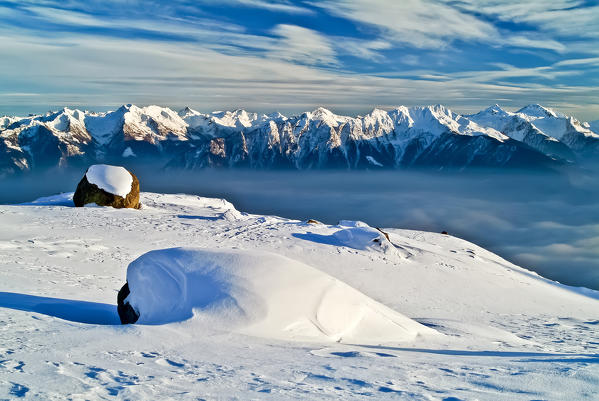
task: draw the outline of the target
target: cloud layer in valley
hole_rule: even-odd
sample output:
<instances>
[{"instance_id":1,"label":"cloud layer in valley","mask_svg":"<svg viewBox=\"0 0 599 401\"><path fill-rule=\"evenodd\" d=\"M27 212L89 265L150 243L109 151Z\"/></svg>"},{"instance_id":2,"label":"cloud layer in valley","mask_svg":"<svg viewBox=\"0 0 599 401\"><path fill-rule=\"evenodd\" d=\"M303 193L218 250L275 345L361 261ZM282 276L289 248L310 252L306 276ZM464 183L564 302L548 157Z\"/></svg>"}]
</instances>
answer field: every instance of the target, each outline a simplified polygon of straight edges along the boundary
<instances>
[{"instance_id":1,"label":"cloud layer in valley","mask_svg":"<svg viewBox=\"0 0 599 401\"><path fill-rule=\"evenodd\" d=\"M179 192L194 191L205 196L226 197L240 209L257 213L281 215L304 220L312 218L332 224L343 219L363 220L373 226L407 228L437 232L445 231L478 244L522 266L564 283L599 289L599 209L595 200L599 198L599 184L595 175L576 176L516 172L482 171L454 174L448 173L396 171L392 172L270 172L208 171L181 176L181 181L173 181L171 177L160 178L152 174L148 190Z\"/></svg>"},{"instance_id":2,"label":"cloud layer in valley","mask_svg":"<svg viewBox=\"0 0 599 401\"><path fill-rule=\"evenodd\" d=\"M304 220L311 218L333 224L343 219L362 220L373 226L405 228L438 232L445 231L483 246L522 266L564 283L599 289L599 207L596 202L599 197L599 183L596 174L556 175L510 172L464 172L457 174L446 173L397 171L391 172L354 171L350 172L289 172L229 170L204 170L193 172L162 173L136 170L144 191L197 194L203 196L228 198L241 210L255 213L279 215ZM0 182L0 203L23 202L54 193L73 191L83 172L71 172L60 179L35 176L8 178Z\"/></svg>"}]
</instances>

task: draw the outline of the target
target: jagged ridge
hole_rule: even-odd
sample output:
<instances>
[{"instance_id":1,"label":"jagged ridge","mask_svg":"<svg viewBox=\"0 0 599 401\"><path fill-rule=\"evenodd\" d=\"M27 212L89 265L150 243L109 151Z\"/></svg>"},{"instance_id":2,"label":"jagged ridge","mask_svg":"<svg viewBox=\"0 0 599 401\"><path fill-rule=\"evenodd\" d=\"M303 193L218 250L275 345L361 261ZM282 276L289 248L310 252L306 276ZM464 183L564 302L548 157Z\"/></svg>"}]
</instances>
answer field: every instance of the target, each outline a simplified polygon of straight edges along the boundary
<instances>
[{"instance_id":1,"label":"jagged ridge","mask_svg":"<svg viewBox=\"0 0 599 401\"><path fill-rule=\"evenodd\" d=\"M101 113L67 109L38 116L0 118L0 173L6 174L57 167L82 166L97 162L105 162L125 164L133 162L156 164L161 167L190 169L212 167L285 168L297 169L340 168L347 169L425 166L462 168L473 166L546 168L561 163L585 160L598 155L599 136L592 131L592 126L538 105L529 105L514 113L506 111L496 105L470 116L458 115L442 105L419 107L398 107L388 111L376 109L364 116L352 117L337 115L324 108L289 117L280 114L262 115L241 110L214 112L206 115L187 107L178 113L166 107L125 105L114 111Z\"/></svg>"}]
</instances>

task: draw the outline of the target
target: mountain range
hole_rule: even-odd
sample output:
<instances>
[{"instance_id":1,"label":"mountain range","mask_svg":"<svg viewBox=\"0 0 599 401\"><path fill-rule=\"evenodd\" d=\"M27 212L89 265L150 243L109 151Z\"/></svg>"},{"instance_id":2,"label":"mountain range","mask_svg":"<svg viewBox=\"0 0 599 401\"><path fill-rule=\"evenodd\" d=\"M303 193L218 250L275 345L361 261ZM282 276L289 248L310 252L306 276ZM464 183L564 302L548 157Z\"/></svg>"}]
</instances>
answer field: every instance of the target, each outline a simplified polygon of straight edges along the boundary
<instances>
[{"instance_id":1,"label":"mountain range","mask_svg":"<svg viewBox=\"0 0 599 401\"><path fill-rule=\"evenodd\" d=\"M248 112L244 110L220 111L206 114L187 108L177 112L166 107L125 105L114 111L99 113L66 108L56 112L24 117L0 117L0 176L56 168L82 167L98 162L124 165L149 164L162 168L196 169L210 167L239 167L263 169L393 169L415 167L462 169L472 167L500 167L550 169L563 165L582 165L593 162L599 154L599 121L585 123L540 105L529 105L515 112L509 112L496 105L472 115L460 115L441 105L418 107L401 106L390 110L375 109L367 115L353 117L338 115L324 108L289 117L276 113L267 115Z\"/></svg>"}]
</instances>

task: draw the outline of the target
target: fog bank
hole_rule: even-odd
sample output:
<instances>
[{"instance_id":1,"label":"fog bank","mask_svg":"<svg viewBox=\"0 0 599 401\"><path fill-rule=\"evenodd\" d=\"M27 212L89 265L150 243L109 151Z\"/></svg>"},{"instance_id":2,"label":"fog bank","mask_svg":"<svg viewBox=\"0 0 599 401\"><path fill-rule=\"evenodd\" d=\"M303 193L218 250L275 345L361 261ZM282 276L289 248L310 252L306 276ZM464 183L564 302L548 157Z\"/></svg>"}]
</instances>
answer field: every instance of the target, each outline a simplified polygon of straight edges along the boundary
<instances>
[{"instance_id":1,"label":"fog bank","mask_svg":"<svg viewBox=\"0 0 599 401\"><path fill-rule=\"evenodd\" d=\"M313 218L333 224L342 219L362 220L374 226L406 228L439 232L443 230L476 243L520 265L563 283L599 289L599 180L592 174L565 175L491 171L466 173L412 172L399 171L307 172L290 171L286 172L231 170L206 170L197 172L177 172L159 173L148 171L136 171L143 191L198 194L202 196L227 198L241 210L253 213L270 214L299 219ZM54 174L23 179L5 179L0 184L0 203L22 202L61 191L74 191L82 171L58 176Z\"/></svg>"}]
</instances>

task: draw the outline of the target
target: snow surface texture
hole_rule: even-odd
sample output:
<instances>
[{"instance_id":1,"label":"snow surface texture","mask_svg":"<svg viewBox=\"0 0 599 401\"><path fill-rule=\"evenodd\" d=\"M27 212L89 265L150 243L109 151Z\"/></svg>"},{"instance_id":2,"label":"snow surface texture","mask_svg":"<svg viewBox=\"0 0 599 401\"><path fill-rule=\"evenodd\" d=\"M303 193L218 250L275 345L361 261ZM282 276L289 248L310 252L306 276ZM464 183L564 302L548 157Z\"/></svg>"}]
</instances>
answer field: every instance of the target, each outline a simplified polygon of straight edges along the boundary
<instances>
[{"instance_id":1,"label":"snow surface texture","mask_svg":"<svg viewBox=\"0 0 599 401\"><path fill-rule=\"evenodd\" d=\"M370 344L411 341L421 334L435 334L434 330L420 324L376 302L340 281L318 270L299 262L271 253L251 251L211 251L199 248L172 248L149 252L130 264L127 272L130 294L126 299L140 315L137 324L161 324L188 319L194 314L213 327L234 326L242 332L268 338L310 340Z\"/></svg>"},{"instance_id":2,"label":"snow surface texture","mask_svg":"<svg viewBox=\"0 0 599 401\"><path fill-rule=\"evenodd\" d=\"M133 178L129 172L124 168L120 166L114 166L101 164L99 165L93 165L88 168L86 175L87 180L92 184L94 184L108 193L120 196L124 198L131 192L131 187L133 182Z\"/></svg>"},{"instance_id":3,"label":"snow surface texture","mask_svg":"<svg viewBox=\"0 0 599 401\"><path fill-rule=\"evenodd\" d=\"M373 236L347 236L346 230L358 228L372 232L366 223L343 221L336 225L312 224L275 217L240 213L228 201L191 196L141 193L144 209L74 208L70 193L41 199L26 205L0 206L0 399L175 399L179 400L216 399L341 399L466 400L595 399L599 388L599 304L597 292L560 285L512 264L482 248L449 235L386 228L390 246L402 251L400 257L369 244ZM232 319L229 327L216 309L197 308L193 318L164 324L120 326L116 308L116 295L126 278L128 264L148 252L183 245L203 248L202 256L211 255L224 270L240 264L224 260L264 258L267 268L277 261L297 267L297 274L313 274L317 283L325 277L345 283L370 299L443 335L422 335L408 342L373 345L332 341L275 339L281 326L264 335L258 319ZM265 281L257 283L268 291L259 298L274 301L274 287ZM254 283L254 279L225 276L230 283ZM300 302L292 316L314 313ZM331 300L349 300L347 291L330 293ZM280 284L281 276L272 276Z\"/></svg>"}]
</instances>

